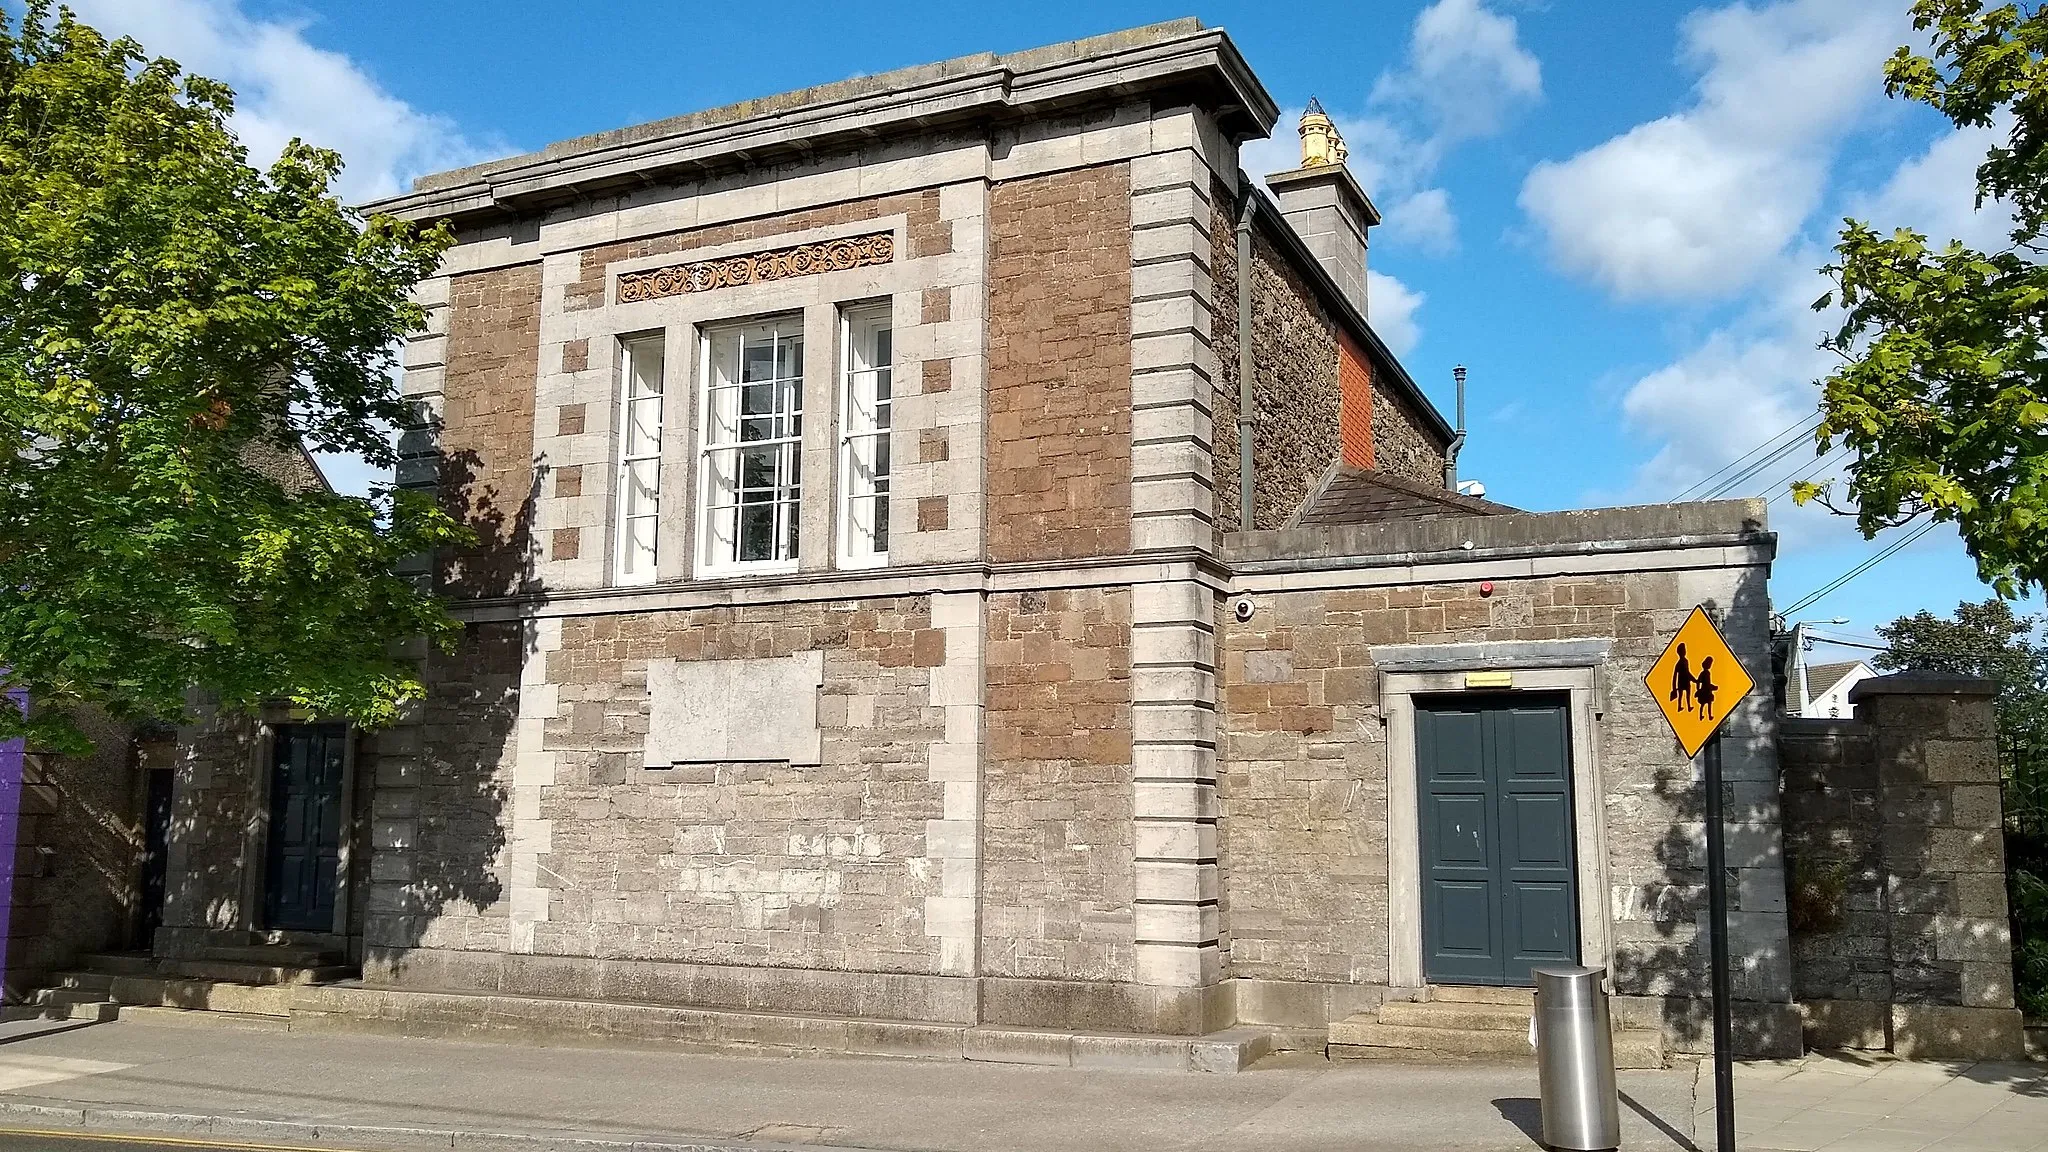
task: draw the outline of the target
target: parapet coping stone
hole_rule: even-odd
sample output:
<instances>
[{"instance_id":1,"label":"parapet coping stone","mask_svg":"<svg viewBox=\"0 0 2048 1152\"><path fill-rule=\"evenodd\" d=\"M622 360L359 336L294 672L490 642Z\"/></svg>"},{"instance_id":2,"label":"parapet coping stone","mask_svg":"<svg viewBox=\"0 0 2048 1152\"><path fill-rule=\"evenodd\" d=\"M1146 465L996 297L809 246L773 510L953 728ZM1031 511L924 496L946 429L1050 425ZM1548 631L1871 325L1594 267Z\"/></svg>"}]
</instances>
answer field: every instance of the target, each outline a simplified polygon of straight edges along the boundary
<instances>
[{"instance_id":1,"label":"parapet coping stone","mask_svg":"<svg viewBox=\"0 0 2048 1152\"><path fill-rule=\"evenodd\" d=\"M808 149L824 137L848 132L866 134L894 123L925 131L933 116L982 107L1018 107L1044 100L1067 106L1088 93L1116 95L1192 72L1217 69L1234 95L1230 101L1258 136L1269 134L1279 109L1224 31L1189 17L1007 54L986 52L849 79L561 141L532 152L420 177L410 191L363 207L408 218L430 218L490 210L512 195L565 190L590 180L604 180L677 163L700 163L718 155L745 154L750 162L761 162L761 148L782 144Z\"/></svg>"},{"instance_id":2,"label":"parapet coping stone","mask_svg":"<svg viewBox=\"0 0 2048 1152\"><path fill-rule=\"evenodd\" d=\"M1659 548L1751 546L1775 554L1776 536L1767 529L1765 501L1757 499L1693 502L1348 525L1314 526L1225 534L1222 550L1225 561L1241 573L1276 566L1370 557L1380 561L1409 562L1408 558L1495 558L1507 555L1620 552Z\"/></svg>"},{"instance_id":3,"label":"parapet coping stone","mask_svg":"<svg viewBox=\"0 0 2048 1152\"><path fill-rule=\"evenodd\" d=\"M1869 697L1903 695L1973 697L1991 697L1997 694L1999 684L1995 680L1962 674L1931 671L1907 671L1863 680L1852 686L1847 699L1853 704Z\"/></svg>"}]
</instances>

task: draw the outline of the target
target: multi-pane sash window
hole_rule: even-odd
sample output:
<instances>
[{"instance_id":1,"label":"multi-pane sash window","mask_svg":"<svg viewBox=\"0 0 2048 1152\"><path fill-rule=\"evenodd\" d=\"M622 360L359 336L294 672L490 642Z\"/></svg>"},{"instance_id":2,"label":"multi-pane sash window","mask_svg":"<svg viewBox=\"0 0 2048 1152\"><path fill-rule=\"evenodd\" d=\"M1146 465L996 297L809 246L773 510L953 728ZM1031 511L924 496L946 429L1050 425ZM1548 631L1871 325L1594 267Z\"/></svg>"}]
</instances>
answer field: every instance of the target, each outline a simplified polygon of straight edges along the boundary
<instances>
[{"instance_id":1,"label":"multi-pane sash window","mask_svg":"<svg viewBox=\"0 0 2048 1152\"><path fill-rule=\"evenodd\" d=\"M797 559L801 474L803 387L803 341L800 317L713 330L706 332L702 445L701 557L707 571L750 566L792 566Z\"/></svg>"},{"instance_id":2,"label":"multi-pane sash window","mask_svg":"<svg viewBox=\"0 0 2048 1152\"><path fill-rule=\"evenodd\" d=\"M890 441L892 388L890 315L886 304L847 310L842 317L842 385L840 529L841 563L847 566L878 564L887 561L890 515Z\"/></svg>"},{"instance_id":3,"label":"multi-pane sash window","mask_svg":"<svg viewBox=\"0 0 2048 1152\"><path fill-rule=\"evenodd\" d=\"M617 482L616 581L622 584L651 582L656 576L664 374L664 345L660 334L621 342L620 432Z\"/></svg>"}]
</instances>

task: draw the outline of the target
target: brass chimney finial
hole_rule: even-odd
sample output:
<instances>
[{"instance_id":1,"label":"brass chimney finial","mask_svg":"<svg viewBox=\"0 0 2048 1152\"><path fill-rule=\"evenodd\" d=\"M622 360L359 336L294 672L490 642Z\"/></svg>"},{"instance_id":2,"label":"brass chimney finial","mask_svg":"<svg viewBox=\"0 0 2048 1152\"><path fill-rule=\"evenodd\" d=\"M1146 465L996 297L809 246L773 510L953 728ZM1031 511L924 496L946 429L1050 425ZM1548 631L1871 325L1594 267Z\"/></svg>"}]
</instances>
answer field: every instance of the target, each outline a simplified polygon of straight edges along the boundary
<instances>
[{"instance_id":1,"label":"brass chimney finial","mask_svg":"<svg viewBox=\"0 0 2048 1152\"><path fill-rule=\"evenodd\" d=\"M1299 132L1302 142L1302 167L1307 168L1343 164L1348 152L1341 135L1316 98L1312 96L1299 122Z\"/></svg>"}]
</instances>

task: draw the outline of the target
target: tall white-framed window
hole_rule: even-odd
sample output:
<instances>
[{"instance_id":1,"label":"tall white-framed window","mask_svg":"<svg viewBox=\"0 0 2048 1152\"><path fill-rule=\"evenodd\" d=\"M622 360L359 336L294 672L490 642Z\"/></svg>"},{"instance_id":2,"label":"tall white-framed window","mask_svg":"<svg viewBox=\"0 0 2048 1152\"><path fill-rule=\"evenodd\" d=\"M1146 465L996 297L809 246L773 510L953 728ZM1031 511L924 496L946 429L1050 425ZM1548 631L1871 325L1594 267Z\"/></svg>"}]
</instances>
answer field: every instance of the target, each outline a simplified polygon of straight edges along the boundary
<instances>
[{"instance_id":1,"label":"tall white-framed window","mask_svg":"<svg viewBox=\"0 0 2048 1152\"><path fill-rule=\"evenodd\" d=\"M890 520L892 369L892 329L887 303L848 307L841 314L841 393L839 513L839 560L842 567L874 566L887 562Z\"/></svg>"},{"instance_id":2,"label":"tall white-framed window","mask_svg":"<svg viewBox=\"0 0 2048 1152\"><path fill-rule=\"evenodd\" d=\"M664 337L658 333L620 341L619 449L615 488L616 504L614 579L617 584L651 583L656 577L665 368Z\"/></svg>"},{"instance_id":3,"label":"tall white-framed window","mask_svg":"<svg viewBox=\"0 0 2048 1152\"><path fill-rule=\"evenodd\" d=\"M802 488L803 338L800 315L705 330L703 342L699 542L701 569L710 574L743 570L792 570L798 559L799 514Z\"/></svg>"}]
</instances>

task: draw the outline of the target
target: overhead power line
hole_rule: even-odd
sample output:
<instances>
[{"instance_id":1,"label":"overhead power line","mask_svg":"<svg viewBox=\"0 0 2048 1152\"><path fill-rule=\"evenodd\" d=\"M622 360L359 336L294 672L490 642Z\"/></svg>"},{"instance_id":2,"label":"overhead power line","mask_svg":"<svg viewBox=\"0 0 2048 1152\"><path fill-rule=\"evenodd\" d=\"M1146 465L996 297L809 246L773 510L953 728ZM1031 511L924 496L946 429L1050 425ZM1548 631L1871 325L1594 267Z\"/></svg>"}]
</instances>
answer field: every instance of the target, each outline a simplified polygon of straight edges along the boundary
<instances>
[{"instance_id":1,"label":"overhead power line","mask_svg":"<svg viewBox=\"0 0 2048 1152\"><path fill-rule=\"evenodd\" d=\"M1788 436L1797 436L1809 431L1818 425L1820 414L1816 412L1800 419L1768 438L1762 443L1744 453L1735 460L1696 482L1672 498L1672 502L1680 502L1693 498L1694 494L1716 484L1731 471L1742 467L1754 457L1775 448Z\"/></svg>"},{"instance_id":2,"label":"overhead power line","mask_svg":"<svg viewBox=\"0 0 2048 1152\"><path fill-rule=\"evenodd\" d=\"M1766 505L1774 505L1780 499L1791 495L1793 480L1809 483L1816 482L1821 475L1844 464L1851 454L1849 449L1845 446L1837 449L1801 475L1804 464L1780 480L1769 492Z\"/></svg>"},{"instance_id":3,"label":"overhead power line","mask_svg":"<svg viewBox=\"0 0 2048 1152\"><path fill-rule=\"evenodd\" d=\"M1706 500L1723 498L1739 490L1743 490L1759 474L1801 449L1809 446L1803 435L1794 437L1770 453L1720 483L1697 499ZM1802 461L1799 466L1804 467L1808 463Z\"/></svg>"},{"instance_id":4,"label":"overhead power line","mask_svg":"<svg viewBox=\"0 0 2048 1152\"><path fill-rule=\"evenodd\" d=\"M1922 524L1878 553L1864 560L1819 589L1782 610L1781 615L1788 618L1806 609L1839 589L1876 565L1896 554L1932 529L1935 523L1931 520Z\"/></svg>"}]
</instances>

